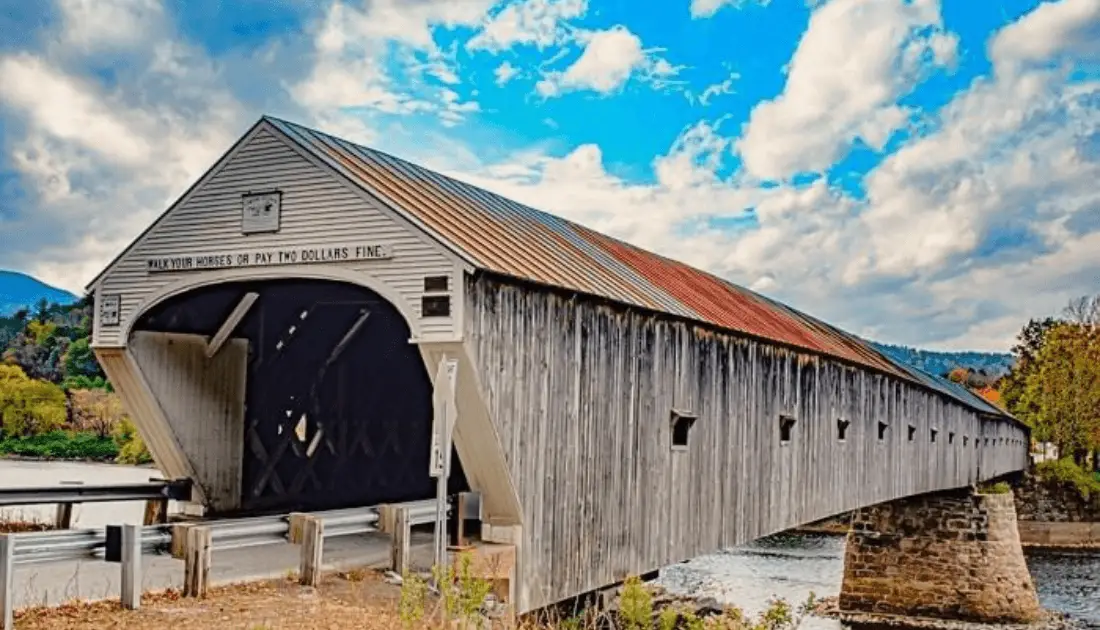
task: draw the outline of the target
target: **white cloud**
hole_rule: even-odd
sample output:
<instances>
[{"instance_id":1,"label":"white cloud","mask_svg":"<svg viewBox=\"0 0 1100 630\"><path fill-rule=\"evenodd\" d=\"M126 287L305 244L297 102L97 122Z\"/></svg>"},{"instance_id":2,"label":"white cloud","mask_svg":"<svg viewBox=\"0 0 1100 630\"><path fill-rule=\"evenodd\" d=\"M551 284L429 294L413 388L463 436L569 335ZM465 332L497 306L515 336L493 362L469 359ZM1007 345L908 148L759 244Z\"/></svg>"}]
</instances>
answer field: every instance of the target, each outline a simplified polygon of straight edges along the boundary
<instances>
[{"instance_id":1,"label":"white cloud","mask_svg":"<svg viewBox=\"0 0 1100 630\"><path fill-rule=\"evenodd\" d=\"M341 2L331 4L313 33L314 63L309 75L288 88L297 102L308 109L316 120L334 120L345 116L343 110L353 108L387 114L436 113L444 124L451 125L461 121L465 114L479 110L476 102L459 103L454 87L461 82L454 66L454 51L443 51L435 42L432 32L433 27L471 26L478 23L492 4L492 0L465 0L461 3L442 0L417 0L410 2L375 0L360 8ZM416 82L395 80L391 70L395 62L414 76L431 75L447 87L438 87ZM399 47L396 56L391 50L392 45Z\"/></svg>"},{"instance_id":2,"label":"white cloud","mask_svg":"<svg viewBox=\"0 0 1100 630\"><path fill-rule=\"evenodd\" d=\"M605 148L591 142L563 148L549 143L489 161L482 147L452 137L426 139L422 129L404 143L372 115L349 115L348 107L392 114L429 113L450 126L481 110L455 56L456 44L441 47L438 27L486 25L487 1L470 4L420 0L408 14L396 14L396 0L364 4L335 4L311 32L303 73L275 75L306 121L349 139L374 144L544 209L728 277L856 332L884 340L937 346L1003 349L1027 317L1057 311L1068 297L1094 289L1100 270L1100 192L1100 85L1069 81L1067 62L1096 59L1089 34L1099 21L1080 0L1044 5L990 40L993 76L976 81L929 119L926 136L910 140L865 178L866 198L855 198L819 179L811 184L762 186L757 176L783 176L834 161L855 138L881 145L909 116L895 104L931 64L948 67L955 62L956 41L940 27L937 3L835 0L818 8L792 63L783 95L757 109L739 141L724 118L687 125L665 154L652 159L652 181L632 183L604 164ZM118 37L93 29L78 39L51 32L44 50L0 55L0 116L8 143L4 162L33 194L33 213L0 213L0 266L18 266L68 288L78 289L235 140L258 112L242 104L222 64L184 41L162 13L151 11L135 32L156 33L156 37ZM610 95L632 81L672 81L679 71L624 27L600 32L572 32L584 49L572 64L545 78L554 93L580 89ZM74 61L92 49L140 60L113 85ZM750 168L728 176L736 145ZM861 55L844 55L842 43L859 40ZM518 72L510 63L501 63L493 78ZM768 141L783 149L772 154L753 144ZM695 96L725 92L723 80Z\"/></svg>"},{"instance_id":3,"label":"white cloud","mask_svg":"<svg viewBox=\"0 0 1100 630\"><path fill-rule=\"evenodd\" d=\"M693 18L707 18L713 16L721 9L726 6L730 6L734 8L740 8L751 2L764 6L770 5L770 0L691 0L690 7L690 13Z\"/></svg>"},{"instance_id":4,"label":"white cloud","mask_svg":"<svg viewBox=\"0 0 1100 630\"><path fill-rule=\"evenodd\" d=\"M512 66L510 62L506 61L498 66L494 71L497 86L502 86L509 82L513 78L517 75L519 71L516 67Z\"/></svg>"},{"instance_id":5,"label":"white cloud","mask_svg":"<svg viewBox=\"0 0 1100 630\"><path fill-rule=\"evenodd\" d=\"M568 26L570 21L584 16L588 8L588 0L522 0L503 7L482 24L477 34L466 43L468 50L484 50L492 52L499 52L517 45L531 45L541 50L570 41L574 31Z\"/></svg>"},{"instance_id":6,"label":"white cloud","mask_svg":"<svg viewBox=\"0 0 1100 630\"><path fill-rule=\"evenodd\" d=\"M83 52L124 49L164 32L164 18L163 9L157 0L58 0L58 6L62 20L61 36L64 43Z\"/></svg>"},{"instance_id":7,"label":"white cloud","mask_svg":"<svg viewBox=\"0 0 1100 630\"><path fill-rule=\"evenodd\" d=\"M29 261L29 271L71 290L81 291L85 283L230 145L246 124L243 109L227 90L216 69L196 51L180 43L140 37L123 37L100 24L84 23L84 33L77 37L63 29L44 53L22 52L0 57L0 115L8 135L8 166L20 175L34 205L6 217L0 230L0 266L11 266L16 261ZM79 67L66 67L66 61L79 57L94 44L101 53L109 50L145 64L128 67L127 83L106 88ZM122 24L132 33L167 32L162 13L149 5L149 11L125 14L135 22ZM63 3L61 29L87 17L84 3Z\"/></svg>"},{"instance_id":8,"label":"white cloud","mask_svg":"<svg viewBox=\"0 0 1100 630\"><path fill-rule=\"evenodd\" d=\"M949 65L954 57L955 39L943 32L938 0L833 0L815 9L790 64L790 72L782 95L756 105L737 146L747 169L759 178L784 179L800 172L819 172L835 163L857 139L880 151L888 139L906 123L911 113L896 103L926 74L929 65ZM859 42L859 54L853 54L852 42Z\"/></svg>"},{"instance_id":9,"label":"white cloud","mask_svg":"<svg viewBox=\"0 0 1100 630\"><path fill-rule=\"evenodd\" d=\"M1100 3L1095 0L1063 0L1039 5L1028 17L1002 30L992 42L990 48L990 55L1002 72L1016 70L1020 65L1032 62L1049 62L1066 54L1095 59L1100 53Z\"/></svg>"},{"instance_id":10,"label":"white cloud","mask_svg":"<svg viewBox=\"0 0 1100 630\"><path fill-rule=\"evenodd\" d=\"M735 93L735 83L740 80L741 76L739 72L730 70L728 75L721 81L712 84L707 86L701 91L697 93L689 89L685 90L684 95L690 103L704 106L708 106L713 98L723 95Z\"/></svg>"},{"instance_id":11,"label":"white cloud","mask_svg":"<svg viewBox=\"0 0 1100 630\"><path fill-rule=\"evenodd\" d=\"M564 70L547 72L536 85L536 91L545 98L555 97L567 92L589 90L606 95L621 90L629 79L636 74L651 82L659 85L675 76L682 69L642 48L642 40L623 25L617 25L609 29L586 33L582 37L584 48L579 58Z\"/></svg>"}]
</instances>

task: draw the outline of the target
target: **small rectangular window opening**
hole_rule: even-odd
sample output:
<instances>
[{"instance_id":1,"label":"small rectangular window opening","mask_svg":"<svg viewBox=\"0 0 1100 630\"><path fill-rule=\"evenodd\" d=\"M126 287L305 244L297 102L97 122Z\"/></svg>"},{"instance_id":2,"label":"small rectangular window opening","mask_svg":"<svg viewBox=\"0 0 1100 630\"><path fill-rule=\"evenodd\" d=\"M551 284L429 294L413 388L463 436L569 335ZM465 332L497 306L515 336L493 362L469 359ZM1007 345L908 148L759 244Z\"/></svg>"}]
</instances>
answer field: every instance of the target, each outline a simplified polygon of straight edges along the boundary
<instances>
[{"instance_id":1,"label":"small rectangular window opening","mask_svg":"<svg viewBox=\"0 0 1100 630\"><path fill-rule=\"evenodd\" d=\"M449 277L444 275L442 276L429 276L424 278L424 292L443 292L448 291L449 281Z\"/></svg>"},{"instance_id":2,"label":"small rectangular window opening","mask_svg":"<svg viewBox=\"0 0 1100 630\"><path fill-rule=\"evenodd\" d=\"M421 317L445 317L450 315L450 296L444 295L438 295L436 296L422 296L421 301Z\"/></svg>"},{"instance_id":3,"label":"small rectangular window opening","mask_svg":"<svg viewBox=\"0 0 1100 630\"><path fill-rule=\"evenodd\" d=\"M837 419L838 440L842 442L846 440L846 432L851 422L843 419Z\"/></svg>"},{"instance_id":4,"label":"small rectangular window opening","mask_svg":"<svg viewBox=\"0 0 1100 630\"><path fill-rule=\"evenodd\" d=\"M690 431L696 421L696 417L688 413L673 410L671 416L672 444L673 450L687 450Z\"/></svg>"},{"instance_id":5,"label":"small rectangular window opening","mask_svg":"<svg viewBox=\"0 0 1100 630\"><path fill-rule=\"evenodd\" d=\"M916 431L916 427L909 424L907 432L908 441L914 441Z\"/></svg>"},{"instance_id":6,"label":"small rectangular window opening","mask_svg":"<svg viewBox=\"0 0 1100 630\"><path fill-rule=\"evenodd\" d=\"M781 444L785 444L791 441L794 426L796 422L795 418L789 416L781 415L779 419L780 435Z\"/></svg>"},{"instance_id":7,"label":"small rectangular window opening","mask_svg":"<svg viewBox=\"0 0 1100 630\"><path fill-rule=\"evenodd\" d=\"M930 442L935 443L937 439L938 431L936 428L931 428L930 433Z\"/></svg>"},{"instance_id":8,"label":"small rectangular window opening","mask_svg":"<svg viewBox=\"0 0 1100 630\"><path fill-rule=\"evenodd\" d=\"M953 432L949 432L948 441L949 444L953 444L955 437L955 433Z\"/></svg>"},{"instance_id":9,"label":"small rectangular window opening","mask_svg":"<svg viewBox=\"0 0 1100 630\"><path fill-rule=\"evenodd\" d=\"M968 443L968 436L964 435L963 438L963 446L966 446Z\"/></svg>"},{"instance_id":10,"label":"small rectangular window opening","mask_svg":"<svg viewBox=\"0 0 1100 630\"><path fill-rule=\"evenodd\" d=\"M889 424L882 422L878 422L878 429L877 433L879 442L885 440L886 432Z\"/></svg>"}]
</instances>

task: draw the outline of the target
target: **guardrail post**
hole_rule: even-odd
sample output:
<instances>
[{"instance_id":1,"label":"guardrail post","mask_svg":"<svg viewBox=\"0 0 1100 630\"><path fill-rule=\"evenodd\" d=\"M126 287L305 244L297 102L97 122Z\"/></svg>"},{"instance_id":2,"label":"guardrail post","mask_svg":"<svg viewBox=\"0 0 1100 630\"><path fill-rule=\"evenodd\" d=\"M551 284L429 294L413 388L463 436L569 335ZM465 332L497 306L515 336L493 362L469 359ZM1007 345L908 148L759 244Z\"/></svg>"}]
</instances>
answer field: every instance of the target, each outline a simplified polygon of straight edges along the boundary
<instances>
[{"instance_id":1,"label":"guardrail post","mask_svg":"<svg viewBox=\"0 0 1100 630\"><path fill-rule=\"evenodd\" d=\"M378 532L387 534L392 533L394 526L393 520L394 518L394 506L390 504L384 504L377 506L379 518L378 523Z\"/></svg>"},{"instance_id":2,"label":"guardrail post","mask_svg":"<svg viewBox=\"0 0 1100 630\"><path fill-rule=\"evenodd\" d=\"M324 523L320 518L312 515L303 514L301 520L301 537L299 581L303 585L317 587L320 583L323 553Z\"/></svg>"},{"instance_id":3,"label":"guardrail post","mask_svg":"<svg viewBox=\"0 0 1100 630\"><path fill-rule=\"evenodd\" d=\"M168 498L162 499L151 499L146 501L143 520L144 525L166 524L168 521Z\"/></svg>"},{"instance_id":4,"label":"guardrail post","mask_svg":"<svg viewBox=\"0 0 1100 630\"><path fill-rule=\"evenodd\" d=\"M0 534L0 630L14 630L14 556L15 538L9 534Z\"/></svg>"},{"instance_id":5,"label":"guardrail post","mask_svg":"<svg viewBox=\"0 0 1100 630\"><path fill-rule=\"evenodd\" d=\"M292 512L288 516L288 532L287 537L289 543L299 545L303 543L304 535L304 528L306 520L312 517L307 513Z\"/></svg>"},{"instance_id":6,"label":"guardrail post","mask_svg":"<svg viewBox=\"0 0 1100 630\"><path fill-rule=\"evenodd\" d=\"M392 536L391 559L391 570L400 575L404 575L408 568L411 542L411 528L409 508L401 505L392 506Z\"/></svg>"},{"instance_id":7,"label":"guardrail post","mask_svg":"<svg viewBox=\"0 0 1100 630\"><path fill-rule=\"evenodd\" d=\"M74 503L57 503L54 522L54 528L63 530L71 528L74 508ZM60 485L83 485L83 481L62 481Z\"/></svg>"},{"instance_id":8,"label":"guardrail post","mask_svg":"<svg viewBox=\"0 0 1100 630\"><path fill-rule=\"evenodd\" d=\"M186 539L184 552L185 570L183 594L186 597L193 597L202 598L206 596L208 587L212 545L212 535L209 527L201 526L193 526L186 529Z\"/></svg>"},{"instance_id":9,"label":"guardrail post","mask_svg":"<svg viewBox=\"0 0 1100 630\"><path fill-rule=\"evenodd\" d=\"M121 590L120 597L123 608L134 610L139 609L142 593L142 565L141 528L132 524L122 524L121 529Z\"/></svg>"},{"instance_id":10,"label":"guardrail post","mask_svg":"<svg viewBox=\"0 0 1100 630\"><path fill-rule=\"evenodd\" d=\"M187 544L187 530L197 525L196 523L176 523L171 526L171 533L170 554L173 558L181 560L185 559Z\"/></svg>"}]
</instances>

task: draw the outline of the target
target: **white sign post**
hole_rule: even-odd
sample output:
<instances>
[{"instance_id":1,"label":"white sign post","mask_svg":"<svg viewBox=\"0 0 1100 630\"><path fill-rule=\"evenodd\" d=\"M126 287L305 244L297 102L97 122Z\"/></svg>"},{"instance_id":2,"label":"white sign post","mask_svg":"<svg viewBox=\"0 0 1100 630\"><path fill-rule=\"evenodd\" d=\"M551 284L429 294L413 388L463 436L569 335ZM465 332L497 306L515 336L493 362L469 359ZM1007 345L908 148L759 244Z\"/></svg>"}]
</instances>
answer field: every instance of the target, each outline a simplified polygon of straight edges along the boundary
<instances>
[{"instance_id":1,"label":"white sign post","mask_svg":"<svg viewBox=\"0 0 1100 630\"><path fill-rule=\"evenodd\" d=\"M444 357L440 362L434 379L432 440L429 467L429 474L437 479L437 499L435 529L435 564L440 570L444 570L447 563L446 548L446 494L451 463L452 435L457 413L455 398L455 390L457 374L457 360Z\"/></svg>"}]
</instances>

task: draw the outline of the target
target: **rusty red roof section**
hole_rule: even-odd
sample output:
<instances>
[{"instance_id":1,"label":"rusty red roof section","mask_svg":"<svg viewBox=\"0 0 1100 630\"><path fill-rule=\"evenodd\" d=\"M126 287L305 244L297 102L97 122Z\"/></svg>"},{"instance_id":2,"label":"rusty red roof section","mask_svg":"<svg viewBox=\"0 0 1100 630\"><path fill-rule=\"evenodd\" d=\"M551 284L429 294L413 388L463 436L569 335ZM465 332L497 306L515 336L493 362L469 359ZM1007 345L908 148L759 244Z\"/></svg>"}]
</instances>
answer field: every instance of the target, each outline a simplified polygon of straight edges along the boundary
<instances>
[{"instance_id":1,"label":"rusty red roof section","mask_svg":"<svg viewBox=\"0 0 1100 630\"><path fill-rule=\"evenodd\" d=\"M280 119L265 117L276 129L371 193L391 203L405 216L479 269L515 278L605 298L620 303L691 320L843 360L928 386L985 413L1004 413L974 396L954 391L938 378L921 374L883 354L861 339L777 302L708 273L633 246L568 221L384 153Z\"/></svg>"}]
</instances>

